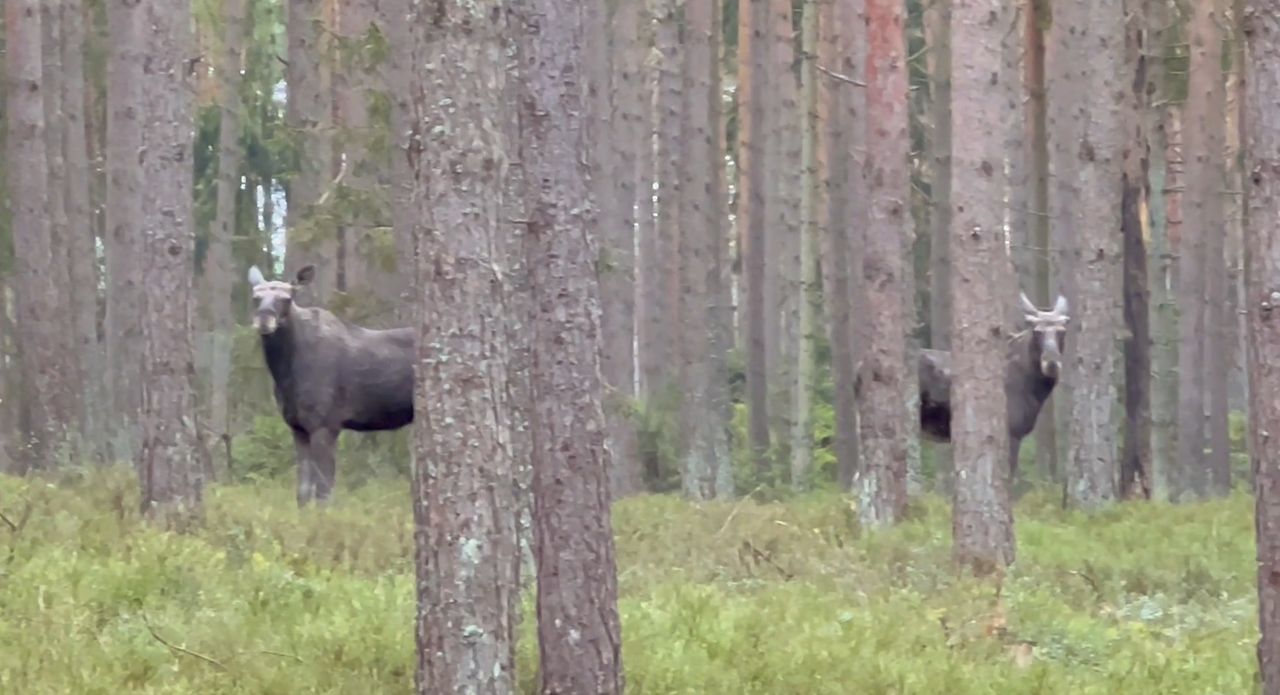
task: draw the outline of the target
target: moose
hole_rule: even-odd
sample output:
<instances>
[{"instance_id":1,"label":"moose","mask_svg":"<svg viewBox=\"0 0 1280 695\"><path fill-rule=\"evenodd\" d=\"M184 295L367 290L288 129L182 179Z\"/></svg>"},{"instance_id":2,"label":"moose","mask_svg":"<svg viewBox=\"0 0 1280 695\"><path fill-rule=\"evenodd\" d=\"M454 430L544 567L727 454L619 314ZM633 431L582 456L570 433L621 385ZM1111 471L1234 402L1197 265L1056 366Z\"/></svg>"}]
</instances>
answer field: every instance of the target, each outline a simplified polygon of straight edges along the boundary
<instances>
[{"instance_id":1,"label":"moose","mask_svg":"<svg viewBox=\"0 0 1280 695\"><path fill-rule=\"evenodd\" d=\"M313 501L326 502L331 496L336 474L336 446L342 429L362 432L396 430L413 422L413 377L414 337L411 327L376 330L348 324L324 308L296 306L295 292L314 278L315 266L308 265L298 270L293 283L267 280L256 266L250 268L248 278L252 290L253 326L259 334L265 362L274 384L274 396L281 415L292 431L297 469L297 501L300 508Z\"/></svg>"},{"instance_id":2,"label":"moose","mask_svg":"<svg viewBox=\"0 0 1280 695\"><path fill-rule=\"evenodd\" d=\"M1009 436L1010 481L1016 473L1021 442L1034 429L1039 412L1057 383L1061 369L1063 349L1069 317L1067 300L1059 294L1051 311L1041 311L1025 294L1021 293L1021 303L1029 328L1011 337L1008 344L1004 386L1007 399L1006 425ZM951 400L951 355L947 351L922 349L918 362L920 398L919 415L921 431L929 440L950 442Z\"/></svg>"}]
</instances>

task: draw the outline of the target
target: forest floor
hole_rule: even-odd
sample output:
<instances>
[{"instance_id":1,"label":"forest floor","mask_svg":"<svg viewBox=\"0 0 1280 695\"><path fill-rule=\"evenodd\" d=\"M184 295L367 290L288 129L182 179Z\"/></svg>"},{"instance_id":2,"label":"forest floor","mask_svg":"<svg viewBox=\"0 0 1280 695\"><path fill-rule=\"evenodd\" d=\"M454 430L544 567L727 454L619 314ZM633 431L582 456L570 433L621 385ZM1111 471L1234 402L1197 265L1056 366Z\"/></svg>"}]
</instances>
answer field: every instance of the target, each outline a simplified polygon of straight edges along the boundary
<instances>
[{"instance_id":1,"label":"forest floor","mask_svg":"<svg viewBox=\"0 0 1280 695\"><path fill-rule=\"evenodd\" d=\"M720 503L696 506L665 495L625 499L614 508L628 693L664 694L975 693L1230 693L1254 693L1256 617L1252 499L1241 491L1228 498L1195 505L1125 503L1091 517L1058 509L1050 493L1029 493L1016 508L1018 559L998 594L991 584L956 578L949 563L951 518L943 499L923 499L903 526L874 535L860 533L849 500L823 492L780 503ZM27 695L113 693L409 693L414 669L413 539L407 482L378 480L353 490L343 488L329 509L297 511L288 481L211 489L206 529L187 537L152 530L137 517L135 481L129 471L95 471L57 482L0 477L0 692ZM522 691L532 692L537 653L532 619L523 621L518 665Z\"/></svg>"}]
</instances>

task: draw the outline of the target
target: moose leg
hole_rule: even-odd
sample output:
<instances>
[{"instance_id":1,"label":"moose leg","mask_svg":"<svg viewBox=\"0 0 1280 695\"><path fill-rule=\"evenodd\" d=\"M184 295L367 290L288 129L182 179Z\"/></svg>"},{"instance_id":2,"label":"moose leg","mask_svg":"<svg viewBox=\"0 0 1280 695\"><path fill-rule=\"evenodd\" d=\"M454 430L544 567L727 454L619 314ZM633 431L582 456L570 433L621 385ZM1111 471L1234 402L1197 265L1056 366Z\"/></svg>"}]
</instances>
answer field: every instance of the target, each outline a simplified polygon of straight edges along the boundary
<instances>
[{"instance_id":1,"label":"moose leg","mask_svg":"<svg viewBox=\"0 0 1280 695\"><path fill-rule=\"evenodd\" d=\"M316 501L322 503L328 501L331 497L336 476L336 447L339 432L327 429L319 429L311 434L311 462L313 470L313 482Z\"/></svg>"},{"instance_id":2,"label":"moose leg","mask_svg":"<svg viewBox=\"0 0 1280 695\"><path fill-rule=\"evenodd\" d=\"M1014 499L1014 489L1016 485L1021 441L1021 438L1016 438L1011 436L1009 442L1010 451L1009 454L1009 475L1007 483L1010 499Z\"/></svg>"},{"instance_id":3,"label":"moose leg","mask_svg":"<svg viewBox=\"0 0 1280 695\"><path fill-rule=\"evenodd\" d=\"M314 478L310 450L310 437L305 431L294 429L293 434L295 449L295 460L297 472L297 482L296 491L297 503L300 508L306 506L312 499L314 495Z\"/></svg>"}]
</instances>

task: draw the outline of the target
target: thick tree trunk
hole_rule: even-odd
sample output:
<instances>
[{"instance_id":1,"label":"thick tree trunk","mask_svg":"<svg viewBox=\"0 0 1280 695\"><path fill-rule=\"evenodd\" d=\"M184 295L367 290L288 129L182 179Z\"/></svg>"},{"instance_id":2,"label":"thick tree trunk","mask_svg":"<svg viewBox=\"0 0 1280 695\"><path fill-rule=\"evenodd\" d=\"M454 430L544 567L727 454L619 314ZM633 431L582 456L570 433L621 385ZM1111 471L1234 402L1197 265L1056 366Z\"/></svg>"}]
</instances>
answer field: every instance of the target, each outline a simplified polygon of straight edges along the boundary
<instances>
[{"instance_id":1,"label":"thick tree trunk","mask_svg":"<svg viewBox=\"0 0 1280 695\"><path fill-rule=\"evenodd\" d=\"M605 344L603 356L604 375L611 391L607 406L613 452L611 481L615 499L643 490L642 470L638 456L635 425L631 417L636 377L635 327L637 287L635 243L639 164L646 129L643 72L644 47L639 40L639 2L623 2L616 7L611 30L614 41L610 92L612 100L611 125L607 130L614 170L610 176L613 190L608 207L601 206L611 218L605 228L610 231L607 239L608 271L601 277L603 308L602 318Z\"/></svg>"},{"instance_id":2,"label":"thick tree trunk","mask_svg":"<svg viewBox=\"0 0 1280 695\"><path fill-rule=\"evenodd\" d=\"M198 520L203 515L204 455L199 436L199 416L195 399L193 335L193 275L195 242L193 212L192 134L194 123L188 64L191 41L189 0L143 0L144 22L154 30L145 36L143 48L148 56L142 74L143 148L139 157L146 186L143 203L144 259L148 272L145 290L146 312L143 321L143 350L146 378L143 385L142 508L145 514L180 529Z\"/></svg>"},{"instance_id":3,"label":"thick tree trunk","mask_svg":"<svg viewBox=\"0 0 1280 695\"><path fill-rule=\"evenodd\" d=\"M876 330L870 334L858 378L862 394L860 420L865 459L860 481L859 510L864 526L872 527L895 524L902 518L906 505L907 440L917 421L905 399L907 358L906 331L909 318L906 314L907 241L913 237L906 201L910 185L907 163L909 147L903 6L886 0L867 0L866 128L866 174L869 216L863 245L860 279L867 310L877 321Z\"/></svg>"},{"instance_id":4,"label":"thick tree trunk","mask_svg":"<svg viewBox=\"0 0 1280 695\"><path fill-rule=\"evenodd\" d=\"M722 191L719 171L723 164L718 113L719 89L716 36L718 29L711 2L687 3L684 78L685 145L683 149L682 218L686 220L680 253L683 290L681 294L685 385L683 417L688 433L687 447L683 453L683 492L692 499L710 499L718 495L717 484L722 468L730 466L727 435L721 390L725 357L718 335L720 327L719 247L724 243Z\"/></svg>"},{"instance_id":5,"label":"thick tree trunk","mask_svg":"<svg viewBox=\"0 0 1280 695\"><path fill-rule=\"evenodd\" d=\"M1068 338L1069 365L1059 382L1073 381L1072 389L1066 498L1075 506L1094 509L1116 498L1116 443L1111 419L1116 387L1114 338L1121 325L1121 281L1120 206L1117 199L1122 183L1122 156L1125 139L1124 105L1132 86L1132 75L1124 60L1124 15L1121 0L1101 0L1090 5L1074 5L1055 9L1051 33L1056 66L1049 80L1049 103L1054 105L1055 119L1049 125L1050 137L1055 140L1053 168L1063 198L1056 200L1053 223L1063 225L1064 241L1077 251L1072 319L1075 330Z\"/></svg>"},{"instance_id":6,"label":"thick tree trunk","mask_svg":"<svg viewBox=\"0 0 1280 695\"><path fill-rule=\"evenodd\" d=\"M1256 534L1260 640L1257 647L1262 695L1280 695L1280 453L1269 435L1280 430L1280 401L1274 395L1280 391L1280 244L1280 142L1280 123L1274 106L1280 99L1280 9L1273 3L1246 1L1245 30L1248 43L1248 94L1246 110L1249 182L1247 192L1245 304L1249 337L1248 370L1251 383L1249 417L1252 463L1256 479Z\"/></svg>"},{"instance_id":7,"label":"thick tree trunk","mask_svg":"<svg viewBox=\"0 0 1280 695\"><path fill-rule=\"evenodd\" d=\"M1216 267L1222 263L1221 242L1207 243L1210 234L1218 235L1222 227L1221 175L1222 131L1225 116L1222 104L1220 38L1218 28L1220 1L1195 3L1190 27L1191 39L1187 100L1184 109L1182 150L1185 161L1187 199L1178 258L1180 280L1178 290L1179 334L1178 473L1173 494L1180 498L1207 495L1215 488L1215 458L1206 457L1206 449L1210 444L1206 419L1205 397L1215 385L1206 383L1212 361L1207 359L1206 350L1216 346L1208 334L1216 328L1218 311L1205 302L1210 276L1216 275Z\"/></svg>"},{"instance_id":8,"label":"thick tree trunk","mask_svg":"<svg viewBox=\"0 0 1280 695\"><path fill-rule=\"evenodd\" d=\"M410 92L417 120L414 132L425 148L411 160L418 217L413 232L417 248L417 361L415 394L414 461L413 485L418 589L416 686L419 693L465 692L503 694L515 690L515 646L519 596L516 503L510 481L513 475L506 325L514 318L507 315L509 284L495 281L494 270L506 265L502 240L508 231L503 216L508 145L501 118L507 69L506 23L498 0L483 0L479 4L447 3L431 10L419 7L412 23L416 56L436 67L420 75ZM433 109L438 94L450 94L452 109ZM473 11L498 21L473 22ZM431 132L450 132L454 138L432 138Z\"/></svg>"},{"instance_id":9,"label":"thick tree trunk","mask_svg":"<svg viewBox=\"0 0 1280 695\"><path fill-rule=\"evenodd\" d=\"M211 449L215 459L215 471L226 472L231 464L228 391L231 368L232 331L234 327L232 312L232 282L235 275L232 254L232 241L236 227L236 200L240 178L240 55L244 32L245 0L225 0L223 7L223 51L219 65L221 110L218 150L218 172L214 222L210 231L208 252L205 272L212 325L211 329L209 391L209 432Z\"/></svg>"},{"instance_id":10,"label":"thick tree trunk","mask_svg":"<svg viewBox=\"0 0 1280 695\"><path fill-rule=\"evenodd\" d=\"M141 11L133 0L112 0L107 7L108 28L106 165L107 173L105 257L107 301L106 323L107 367L111 388L111 454L115 461L138 462L142 377L143 261L143 245L138 231L142 226L142 178L137 165L137 154L142 146L142 124L137 110L140 100L144 34L141 29Z\"/></svg>"},{"instance_id":11,"label":"thick tree trunk","mask_svg":"<svg viewBox=\"0 0 1280 695\"><path fill-rule=\"evenodd\" d=\"M764 101L767 96L770 22L770 0L747 0L747 11L740 11L738 112L739 116L739 180L737 217L740 224L744 270L746 346L746 376L748 411L748 435L757 474L764 481L771 475L768 368L768 310L765 294L768 214L765 191L769 136Z\"/></svg>"},{"instance_id":12,"label":"thick tree trunk","mask_svg":"<svg viewBox=\"0 0 1280 695\"><path fill-rule=\"evenodd\" d=\"M582 9L554 0L528 0L521 51L523 62L521 114L524 139L522 157L529 186L527 251L533 301L532 394L534 521L541 693L589 692L610 695L622 692L623 683L615 556L610 517L609 464L599 359L599 286L595 272L599 249L589 181L590 141L584 134L584 19Z\"/></svg>"},{"instance_id":13,"label":"thick tree trunk","mask_svg":"<svg viewBox=\"0 0 1280 695\"><path fill-rule=\"evenodd\" d=\"M71 417L67 405L70 397L68 377L59 360L61 340L57 321L58 291L47 211L49 177L47 171L44 95L46 88L42 70L41 15L38 3L31 0L5 0L5 55L7 79L6 115L7 173L15 261L14 279L16 328L23 387L20 401L25 432L19 455L23 470L53 467Z\"/></svg>"},{"instance_id":14,"label":"thick tree trunk","mask_svg":"<svg viewBox=\"0 0 1280 695\"><path fill-rule=\"evenodd\" d=\"M953 144L950 199L954 201L953 229L951 233L952 263L949 291L954 299L949 328L954 341L953 358L951 434L955 466L953 520L953 560L981 575L1003 569L1014 561L1015 551L1008 478L1009 434L1005 423L1006 399L1004 388L1007 337L1006 282L1012 271L1005 245L1003 205L1008 180L1003 162L1007 131L1016 125L1019 97L1017 75L1005 63L1003 41L1018 41L1016 12L1000 0L956 3L952 9L952 39L967 52L952 76L957 89L949 116L965 137Z\"/></svg>"},{"instance_id":15,"label":"thick tree trunk","mask_svg":"<svg viewBox=\"0 0 1280 695\"><path fill-rule=\"evenodd\" d=\"M298 168L288 182L288 232L286 238L285 277L293 277L298 269L308 264L314 264L318 270L310 289L310 304L324 304L336 287L337 269L337 246L336 229L316 216L314 208L329 187L333 176L331 71L327 65L329 41L324 19L324 0L287 0L288 61L285 72L288 89L286 121L296 144Z\"/></svg>"},{"instance_id":16,"label":"thick tree trunk","mask_svg":"<svg viewBox=\"0 0 1280 695\"><path fill-rule=\"evenodd\" d=\"M862 88L849 82L861 82L866 53L861 51L865 34L861 0L834 0L823 5L831 10L831 22L819 22L822 34L820 64L825 70L822 83L830 93L829 108L823 131L830 163L827 181L829 201L822 257L823 288L835 383L837 469L837 481L841 490L851 490L859 465L860 449L856 389L859 340L863 333L857 326L866 324L857 321L855 282L860 275L861 245L866 218L863 173L863 145L866 129L862 119L865 94Z\"/></svg>"}]
</instances>

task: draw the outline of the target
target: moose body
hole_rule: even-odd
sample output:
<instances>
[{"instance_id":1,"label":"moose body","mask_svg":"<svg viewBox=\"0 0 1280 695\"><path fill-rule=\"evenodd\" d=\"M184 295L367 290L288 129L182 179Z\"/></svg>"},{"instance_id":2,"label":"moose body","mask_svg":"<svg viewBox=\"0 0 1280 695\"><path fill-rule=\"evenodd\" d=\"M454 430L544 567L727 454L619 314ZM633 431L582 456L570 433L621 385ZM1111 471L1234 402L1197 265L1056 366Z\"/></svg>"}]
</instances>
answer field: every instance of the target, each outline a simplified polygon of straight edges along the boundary
<instances>
[{"instance_id":1,"label":"moose body","mask_svg":"<svg viewBox=\"0 0 1280 695\"><path fill-rule=\"evenodd\" d=\"M1006 354L1004 388L1007 400L1006 423L1009 439L1009 468L1011 477L1016 472L1021 441L1034 429L1040 411L1056 386L1061 369L1062 351L1068 318L1066 299L1059 296L1053 309L1047 312L1039 310L1024 294L1021 299L1030 328L1010 338ZM922 434L935 441L949 442L951 438L951 354L946 351L926 349L920 351L918 366L920 395L919 419Z\"/></svg>"},{"instance_id":2,"label":"moose body","mask_svg":"<svg viewBox=\"0 0 1280 695\"><path fill-rule=\"evenodd\" d=\"M273 381L275 399L281 415L293 434L297 472L297 500L300 507L314 500L325 501L331 496L336 474L336 445L342 429L364 432L400 429L413 421L413 370L414 338L412 328L375 330L347 324L323 308L294 306L293 291L311 280L315 269L309 265L298 271L294 284L265 280L256 266L248 272L254 300L254 327L259 333L265 361Z\"/></svg>"}]
</instances>

